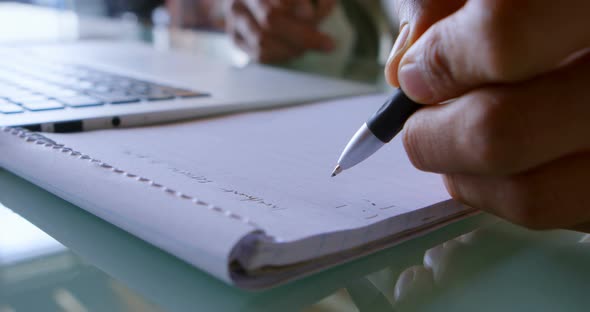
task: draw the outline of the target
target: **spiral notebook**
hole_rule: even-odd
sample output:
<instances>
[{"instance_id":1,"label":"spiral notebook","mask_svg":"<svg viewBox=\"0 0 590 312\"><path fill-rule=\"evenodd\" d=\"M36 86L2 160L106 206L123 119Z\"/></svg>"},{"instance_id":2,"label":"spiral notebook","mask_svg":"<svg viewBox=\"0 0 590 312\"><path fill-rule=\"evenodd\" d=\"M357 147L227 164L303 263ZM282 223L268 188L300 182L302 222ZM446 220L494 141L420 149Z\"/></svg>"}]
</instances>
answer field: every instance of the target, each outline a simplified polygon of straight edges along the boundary
<instances>
[{"instance_id":1,"label":"spiral notebook","mask_svg":"<svg viewBox=\"0 0 590 312\"><path fill-rule=\"evenodd\" d=\"M256 289L270 287L390 246L473 213L472 209L450 200L439 176L418 171L410 165L399 138L368 160L335 178L330 177L331 170L343 146L356 129L385 99L386 95L374 95L273 110L245 113L174 124L131 129L120 129L71 134L35 133L22 129L2 128L0 132L0 165L9 170L142 239L227 282L243 288Z\"/></svg>"}]
</instances>

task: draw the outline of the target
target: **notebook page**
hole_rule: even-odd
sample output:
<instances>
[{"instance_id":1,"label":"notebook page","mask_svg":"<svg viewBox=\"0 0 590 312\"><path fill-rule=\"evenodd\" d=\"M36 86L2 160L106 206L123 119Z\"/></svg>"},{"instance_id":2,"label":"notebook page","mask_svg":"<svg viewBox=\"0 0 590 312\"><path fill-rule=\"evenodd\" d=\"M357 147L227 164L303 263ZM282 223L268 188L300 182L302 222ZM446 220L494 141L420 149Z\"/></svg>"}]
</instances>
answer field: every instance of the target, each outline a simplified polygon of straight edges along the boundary
<instances>
[{"instance_id":1,"label":"notebook page","mask_svg":"<svg viewBox=\"0 0 590 312\"><path fill-rule=\"evenodd\" d=\"M329 176L341 149L356 129L387 97L383 95L352 98L270 111L261 111L162 126L69 134L44 134L44 138L15 129L0 128L0 147L3 151L0 165L149 242L220 278L247 288L258 288L272 285L366 254L427 231L467 214L470 210L450 200L438 176L417 171L409 163L398 138L372 158L335 178Z\"/></svg>"},{"instance_id":2,"label":"notebook page","mask_svg":"<svg viewBox=\"0 0 590 312\"><path fill-rule=\"evenodd\" d=\"M154 181L115 167L92 156L48 139L38 134L18 129L0 127L0 166L136 236L204 270L220 279L231 282L228 266L231 252L239 242L250 235L259 235L259 229L249 221L236 219L224 213L212 213L209 205L180 197L177 193L171 193Z\"/></svg>"},{"instance_id":3,"label":"notebook page","mask_svg":"<svg viewBox=\"0 0 590 312\"><path fill-rule=\"evenodd\" d=\"M417 171L410 165L398 137L370 159L335 178L331 178L330 174L342 148L356 130L385 100L385 95L353 98L284 109L246 113L185 123L136 129L122 129L73 134L47 134L48 137L131 172L137 172L176 190L190 194L246 217L258 225L277 242L295 241L320 234L360 228L450 199L438 176Z\"/></svg>"}]
</instances>

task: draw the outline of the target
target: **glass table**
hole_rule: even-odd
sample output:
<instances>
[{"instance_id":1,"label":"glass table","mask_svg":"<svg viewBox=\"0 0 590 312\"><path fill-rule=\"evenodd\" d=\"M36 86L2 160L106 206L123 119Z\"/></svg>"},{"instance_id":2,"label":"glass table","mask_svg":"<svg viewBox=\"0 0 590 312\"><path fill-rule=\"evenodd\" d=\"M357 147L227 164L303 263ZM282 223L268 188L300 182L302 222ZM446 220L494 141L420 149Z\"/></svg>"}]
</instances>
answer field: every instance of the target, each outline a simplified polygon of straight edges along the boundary
<instances>
[{"instance_id":1,"label":"glass table","mask_svg":"<svg viewBox=\"0 0 590 312\"><path fill-rule=\"evenodd\" d=\"M590 298L587 294L590 284L590 240L584 234L568 231L533 232L507 223L484 213L463 220L371 255L267 291L247 292L232 287L10 173L0 168L0 312L43 311L434 311L438 310L451 311L586 311L590 305ZM131 20L110 20L18 5L0 4L0 29L7 26L5 16L12 16L11 27L19 21L18 14L25 16L37 15L41 32L30 28L27 36L0 35L3 44L17 44L21 42L66 40L142 40L159 49L177 49L203 52L239 66L247 61L222 34L175 30L159 27L148 27ZM285 65L290 68L343 78L367 81L386 88L378 62L367 60L348 60L341 66L318 68L321 55Z\"/></svg>"}]
</instances>

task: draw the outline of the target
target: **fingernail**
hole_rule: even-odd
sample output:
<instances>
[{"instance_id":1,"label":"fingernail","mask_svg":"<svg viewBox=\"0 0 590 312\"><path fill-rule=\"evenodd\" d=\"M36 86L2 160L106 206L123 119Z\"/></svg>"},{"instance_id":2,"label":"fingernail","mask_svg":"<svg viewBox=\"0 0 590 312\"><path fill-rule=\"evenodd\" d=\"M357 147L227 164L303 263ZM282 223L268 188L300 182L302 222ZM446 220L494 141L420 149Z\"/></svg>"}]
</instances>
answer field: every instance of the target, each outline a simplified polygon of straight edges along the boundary
<instances>
[{"instance_id":1,"label":"fingernail","mask_svg":"<svg viewBox=\"0 0 590 312\"><path fill-rule=\"evenodd\" d=\"M433 273L427 268L421 265L416 265L404 270L399 276L394 288L394 299L397 304L409 304L409 306L415 306L417 302L414 300L418 300L431 292L434 288L434 284Z\"/></svg>"},{"instance_id":2,"label":"fingernail","mask_svg":"<svg viewBox=\"0 0 590 312\"><path fill-rule=\"evenodd\" d=\"M425 104L429 104L434 95L432 90L425 79L424 72L417 64L413 63L406 63L401 66L398 76L401 88L408 96L421 103Z\"/></svg>"},{"instance_id":3,"label":"fingernail","mask_svg":"<svg viewBox=\"0 0 590 312\"><path fill-rule=\"evenodd\" d=\"M391 63L395 57L399 55L401 52L405 50L409 35L409 27L407 23L404 23L401 27L399 33L395 42L388 58L387 64Z\"/></svg>"}]
</instances>

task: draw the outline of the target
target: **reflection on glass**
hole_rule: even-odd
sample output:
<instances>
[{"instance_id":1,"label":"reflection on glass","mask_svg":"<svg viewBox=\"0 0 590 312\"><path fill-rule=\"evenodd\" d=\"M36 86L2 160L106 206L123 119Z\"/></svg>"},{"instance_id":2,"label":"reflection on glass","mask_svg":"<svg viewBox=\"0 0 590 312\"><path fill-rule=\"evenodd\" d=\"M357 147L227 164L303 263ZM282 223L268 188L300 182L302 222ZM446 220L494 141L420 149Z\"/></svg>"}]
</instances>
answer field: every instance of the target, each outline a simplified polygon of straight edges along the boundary
<instances>
[{"instance_id":1,"label":"reflection on glass","mask_svg":"<svg viewBox=\"0 0 590 312\"><path fill-rule=\"evenodd\" d=\"M49 254L56 253L66 248L26 220L5 207L0 202L0 265L5 266L9 264L13 264Z\"/></svg>"},{"instance_id":2,"label":"reflection on glass","mask_svg":"<svg viewBox=\"0 0 590 312\"><path fill-rule=\"evenodd\" d=\"M577 232L557 231L540 233L525 230L503 222L497 222L426 250L422 263L403 268L392 266L369 275L363 280L348 285L339 291L347 291L360 311L438 311L442 310L463 311L488 311L511 310L518 306L524 310L547 311L585 311L590 301L586 296L573 296L573 293L583 292L579 287L585 288L590 271L586 264L590 258L590 248L585 244L587 237ZM384 302L379 295L387 299L387 304L377 305Z\"/></svg>"}]
</instances>

